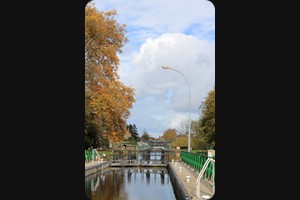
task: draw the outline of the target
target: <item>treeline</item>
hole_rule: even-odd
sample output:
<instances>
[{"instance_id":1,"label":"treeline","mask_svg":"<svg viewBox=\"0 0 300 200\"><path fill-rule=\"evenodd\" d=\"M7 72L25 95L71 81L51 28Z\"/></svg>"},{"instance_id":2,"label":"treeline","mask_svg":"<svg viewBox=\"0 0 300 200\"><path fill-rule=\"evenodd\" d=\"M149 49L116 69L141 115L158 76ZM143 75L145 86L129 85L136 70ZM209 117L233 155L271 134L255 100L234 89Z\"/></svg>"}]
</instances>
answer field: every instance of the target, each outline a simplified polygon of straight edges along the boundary
<instances>
[{"instance_id":1,"label":"treeline","mask_svg":"<svg viewBox=\"0 0 300 200\"><path fill-rule=\"evenodd\" d=\"M201 110L202 114L199 120L193 121L191 123L191 145L192 149L204 149L211 148L215 146L215 88L208 93L208 95L203 103L200 105L199 109ZM188 142L188 122L182 122L180 128L176 129L169 129L164 132L162 138L166 141L172 141L172 147L183 146L187 146Z\"/></svg>"}]
</instances>

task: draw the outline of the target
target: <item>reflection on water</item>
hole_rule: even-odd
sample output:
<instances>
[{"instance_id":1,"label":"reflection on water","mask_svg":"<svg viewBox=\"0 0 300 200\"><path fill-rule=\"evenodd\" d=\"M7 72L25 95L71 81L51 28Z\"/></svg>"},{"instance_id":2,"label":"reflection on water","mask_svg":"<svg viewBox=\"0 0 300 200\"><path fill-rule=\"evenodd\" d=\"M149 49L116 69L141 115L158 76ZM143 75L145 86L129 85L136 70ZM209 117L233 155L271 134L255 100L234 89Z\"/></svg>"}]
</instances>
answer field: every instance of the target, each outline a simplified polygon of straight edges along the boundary
<instances>
[{"instance_id":1,"label":"reflection on water","mask_svg":"<svg viewBox=\"0 0 300 200\"><path fill-rule=\"evenodd\" d=\"M153 150L151 149L140 152L136 151L129 151L131 150L125 151L120 151L114 150L113 155L113 160L119 160L117 159L126 160L133 160L131 159L138 160L150 160L155 161L153 160L160 161L166 160L170 161L173 159L175 159L175 155L176 156L174 152L166 151L161 150L156 148L156 151L155 149Z\"/></svg>"},{"instance_id":2,"label":"reflection on water","mask_svg":"<svg viewBox=\"0 0 300 200\"><path fill-rule=\"evenodd\" d=\"M85 190L88 197L93 200L161 200L176 200L173 190L167 169L162 167L148 168L141 167L139 168L108 168L86 177L85 180Z\"/></svg>"}]
</instances>

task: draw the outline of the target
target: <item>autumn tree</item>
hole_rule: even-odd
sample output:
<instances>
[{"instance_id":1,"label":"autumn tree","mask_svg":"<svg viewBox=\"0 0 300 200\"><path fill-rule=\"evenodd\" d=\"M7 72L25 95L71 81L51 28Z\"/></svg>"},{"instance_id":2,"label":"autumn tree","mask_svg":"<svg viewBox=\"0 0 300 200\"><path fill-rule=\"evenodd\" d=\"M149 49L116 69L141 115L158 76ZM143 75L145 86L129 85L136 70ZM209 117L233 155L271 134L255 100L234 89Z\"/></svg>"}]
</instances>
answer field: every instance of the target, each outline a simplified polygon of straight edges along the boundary
<instances>
[{"instance_id":1,"label":"autumn tree","mask_svg":"<svg viewBox=\"0 0 300 200\"><path fill-rule=\"evenodd\" d=\"M166 129L168 130L164 131L162 138L166 141L171 141L171 142L175 140L176 140L177 136L176 129Z\"/></svg>"},{"instance_id":2,"label":"autumn tree","mask_svg":"<svg viewBox=\"0 0 300 200\"><path fill-rule=\"evenodd\" d=\"M93 86L104 85L119 78L117 71L118 70L119 60L116 53L122 53L121 48L129 41L125 36L125 26L118 23L114 18L118 11L115 10L99 12L93 4L87 4L85 12L85 84L86 88L92 89Z\"/></svg>"},{"instance_id":3,"label":"autumn tree","mask_svg":"<svg viewBox=\"0 0 300 200\"><path fill-rule=\"evenodd\" d=\"M171 143L172 146L175 147L179 146L180 148L180 146L183 147L181 146L187 147L188 145L188 135L186 134L184 135L179 135L176 140Z\"/></svg>"},{"instance_id":4,"label":"autumn tree","mask_svg":"<svg viewBox=\"0 0 300 200\"><path fill-rule=\"evenodd\" d=\"M135 101L133 89L124 85L119 79L118 71L119 59L116 53L122 53L121 49L128 41L125 35L125 26L118 23L113 17L118 13L114 10L103 12L98 11L93 4L87 4L85 12L85 126L86 140L90 140L89 135L91 135L91 127L93 127L93 132L96 133L98 139L108 140L113 143L121 141L126 132L126 121L130 115L130 109Z\"/></svg>"},{"instance_id":5,"label":"autumn tree","mask_svg":"<svg viewBox=\"0 0 300 200\"><path fill-rule=\"evenodd\" d=\"M110 84L106 87L99 87L97 91L96 90L91 98L90 105L92 109L92 113L94 117L98 123L99 127L99 131L104 137L109 139L112 142L118 142L122 140L126 132L126 119L131 115L129 110L134 100L133 95L133 91L120 83L115 81Z\"/></svg>"}]
</instances>

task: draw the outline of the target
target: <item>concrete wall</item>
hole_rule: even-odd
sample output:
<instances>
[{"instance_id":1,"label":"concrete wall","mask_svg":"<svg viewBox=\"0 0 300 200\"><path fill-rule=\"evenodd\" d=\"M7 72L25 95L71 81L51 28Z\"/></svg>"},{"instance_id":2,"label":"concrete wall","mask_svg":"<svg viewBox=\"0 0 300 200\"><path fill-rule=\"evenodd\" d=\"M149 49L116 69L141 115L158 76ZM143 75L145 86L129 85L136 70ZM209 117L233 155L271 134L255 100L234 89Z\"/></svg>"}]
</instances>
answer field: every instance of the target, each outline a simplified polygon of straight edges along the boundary
<instances>
[{"instance_id":1,"label":"concrete wall","mask_svg":"<svg viewBox=\"0 0 300 200\"><path fill-rule=\"evenodd\" d=\"M168 163L167 167L171 181L175 195L177 200L190 200L192 199L189 194L186 190L184 186L182 184L179 178L176 173L175 169L170 165Z\"/></svg>"},{"instance_id":2,"label":"concrete wall","mask_svg":"<svg viewBox=\"0 0 300 200\"><path fill-rule=\"evenodd\" d=\"M104 169L108 167L109 167L109 162L104 162L100 163L97 163L94 165L89 166L85 168L85 176L87 176L97 172L98 171L102 169Z\"/></svg>"}]
</instances>

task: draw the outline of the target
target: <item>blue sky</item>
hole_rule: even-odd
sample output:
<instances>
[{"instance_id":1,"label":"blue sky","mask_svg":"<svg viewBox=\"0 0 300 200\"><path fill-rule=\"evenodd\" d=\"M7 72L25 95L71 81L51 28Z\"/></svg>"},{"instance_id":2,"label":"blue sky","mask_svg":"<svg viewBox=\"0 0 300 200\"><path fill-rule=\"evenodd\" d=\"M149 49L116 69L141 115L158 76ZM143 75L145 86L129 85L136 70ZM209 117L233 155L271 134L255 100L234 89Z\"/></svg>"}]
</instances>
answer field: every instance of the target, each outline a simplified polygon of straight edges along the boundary
<instances>
[{"instance_id":1,"label":"blue sky","mask_svg":"<svg viewBox=\"0 0 300 200\"><path fill-rule=\"evenodd\" d=\"M136 102L131 110L131 117L127 120L128 124L136 124L140 136L144 130L154 137L162 135L165 130L169 128L179 128L183 122L188 120L188 86L184 78L177 72L170 70L162 70L161 65L167 65L183 73L190 83L191 91L191 120L199 119L201 114L199 108L201 104L207 96L209 91L213 89L215 81L215 10L213 5L210 1L202 0L93 0L98 10L101 11L116 9L118 13L116 20L121 24L126 24L127 36L129 42L126 46L122 48L123 53L118 55L120 60L119 72L121 81L126 85L135 88L136 97Z\"/></svg>"}]
</instances>

